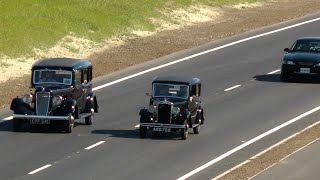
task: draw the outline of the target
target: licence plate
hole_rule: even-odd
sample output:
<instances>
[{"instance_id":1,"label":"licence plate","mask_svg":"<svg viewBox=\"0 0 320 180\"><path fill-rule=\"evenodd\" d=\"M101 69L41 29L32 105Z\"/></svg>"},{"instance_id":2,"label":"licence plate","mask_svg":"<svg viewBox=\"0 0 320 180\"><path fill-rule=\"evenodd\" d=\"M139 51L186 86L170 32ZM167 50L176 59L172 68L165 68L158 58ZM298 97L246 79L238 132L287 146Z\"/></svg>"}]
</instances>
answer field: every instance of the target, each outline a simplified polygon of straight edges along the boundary
<instances>
[{"instance_id":1,"label":"licence plate","mask_svg":"<svg viewBox=\"0 0 320 180\"><path fill-rule=\"evenodd\" d=\"M310 68L300 68L300 73L309 74L310 72Z\"/></svg>"},{"instance_id":2,"label":"licence plate","mask_svg":"<svg viewBox=\"0 0 320 180\"><path fill-rule=\"evenodd\" d=\"M153 130L155 132L171 132L171 129L169 128L158 127L154 127Z\"/></svg>"},{"instance_id":3,"label":"licence plate","mask_svg":"<svg viewBox=\"0 0 320 180\"><path fill-rule=\"evenodd\" d=\"M29 122L32 124L50 124L50 120L48 119L33 119Z\"/></svg>"}]
</instances>

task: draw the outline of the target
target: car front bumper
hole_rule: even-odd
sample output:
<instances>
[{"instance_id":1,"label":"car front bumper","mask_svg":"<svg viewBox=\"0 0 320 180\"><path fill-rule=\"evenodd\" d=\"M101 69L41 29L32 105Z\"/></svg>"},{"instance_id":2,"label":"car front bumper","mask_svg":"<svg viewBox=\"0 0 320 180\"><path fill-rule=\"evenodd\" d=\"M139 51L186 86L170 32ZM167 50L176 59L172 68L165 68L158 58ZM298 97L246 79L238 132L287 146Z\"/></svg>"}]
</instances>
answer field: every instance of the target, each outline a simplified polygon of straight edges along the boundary
<instances>
[{"instance_id":1,"label":"car front bumper","mask_svg":"<svg viewBox=\"0 0 320 180\"><path fill-rule=\"evenodd\" d=\"M69 121L74 120L74 117L72 116L51 116L35 115L27 115L17 114L13 114L13 118L16 119L40 119L55 120L62 120Z\"/></svg>"},{"instance_id":2,"label":"car front bumper","mask_svg":"<svg viewBox=\"0 0 320 180\"><path fill-rule=\"evenodd\" d=\"M320 75L320 67L311 66L295 65L282 64L281 71L281 73L289 74L293 74L308 75ZM305 71L306 70L308 71Z\"/></svg>"},{"instance_id":3,"label":"car front bumper","mask_svg":"<svg viewBox=\"0 0 320 180\"><path fill-rule=\"evenodd\" d=\"M171 124L154 123L153 123L140 123L140 126L155 128L156 127L168 128L173 129L181 129L185 128L185 125Z\"/></svg>"}]
</instances>

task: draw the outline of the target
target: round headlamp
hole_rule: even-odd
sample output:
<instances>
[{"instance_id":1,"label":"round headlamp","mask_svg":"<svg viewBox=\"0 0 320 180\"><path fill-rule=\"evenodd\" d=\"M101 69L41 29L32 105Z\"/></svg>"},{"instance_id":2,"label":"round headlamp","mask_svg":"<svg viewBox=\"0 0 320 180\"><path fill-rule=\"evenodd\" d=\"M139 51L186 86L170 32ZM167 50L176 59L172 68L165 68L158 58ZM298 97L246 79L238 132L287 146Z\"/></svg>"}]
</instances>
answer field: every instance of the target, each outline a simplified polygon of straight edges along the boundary
<instances>
[{"instance_id":1,"label":"round headlamp","mask_svg":"<svg viewBox=\"0 0 320 180\"><path fill-rule=\"evenodd\" d=\"M173 107L172 112L173 116L175 116L180 112L180 108L178 107Z\"/></svg>"},{"instance_id":2,"label":"round headlamp","mask_svg":"<svg viewBox=\"0 0 320 180\"><path fill-rule=\"evenodd\" d=\"M32 102L33 98L32 94L25 94L22 98L23 102L24 102L28 104Z\"/></svg>"},{"instance_id":3,"label":"round headlamp","mask_svg":"<svg viewBox=\"0 0 320 180\"><path fill-rule=\"evenodd\" d=\"M54 96L52 100L53 105L56 106L60 105L63 99L61 96Z\"/></svg>"},{"instance_id":4,"label":"round headlamp","mask_svg":"<svg viewBox=\"0 0 320 180\"><path fill-rule=\"evenodd\" d=\"M156 112L156 106L154 105L150 105L149 107L149 111L152 113Z\"/></svg>"}]
</instances>

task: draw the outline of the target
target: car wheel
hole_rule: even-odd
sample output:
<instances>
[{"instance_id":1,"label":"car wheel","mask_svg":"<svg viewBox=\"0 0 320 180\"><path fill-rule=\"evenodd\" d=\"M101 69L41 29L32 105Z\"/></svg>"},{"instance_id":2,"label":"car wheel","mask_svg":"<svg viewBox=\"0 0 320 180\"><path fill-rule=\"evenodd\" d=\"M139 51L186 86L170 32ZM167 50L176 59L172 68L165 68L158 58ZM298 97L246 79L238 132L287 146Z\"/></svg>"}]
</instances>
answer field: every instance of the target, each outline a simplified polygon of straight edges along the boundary
<instances>
[{"instance_id":1,"label":"car wheel","mask_svg":"<svg viewBox=\"0 0 320 180\"><path fill-rule=\"evenodd\" d=\"M200 124L197 125L197 126L193 128L193 133L195 134L199 134L200 130Z\"/></svg>"},{"instance_id":2,"label":"car wheel","mask_svg":"<svg viewBox=\"0 0 320 180\"><path fill-rule=\"evenodd\" d=\"M141 126L140 125L139 130L140 138L146 138L147 131L147 127Z\"/></svg>"},{"instance_id":3,"label":"car wheel","mask_svg":"<svg viewBox=\"0 0 320 180\"><path fill-rule=\"evenodd\" d=\"M85 124L88 125L92 125L93 116L91 115L87 117L85 117Z\"/></svg>"},{"instance_id":4,"label":"car wheel","mask_svg":"<svg viewBox=\"0 0 320 180\"><path fill-rule=\"evenodd\" d=\"M185 128L181 129L180 134L182 140L186 140L188 136L188 126L186 120L184 124L185 126Z\"/></svg>"},{"instance_id":5,"label":"car wheel","mask_svg":"<svg viewBox=\"0 0 320 180\"><path fill-rule=\"evenodd\" d=\"M22 120L20 119L21 120L17 119L12 119L12 127L14 132L21 132L22 130Z\"/></svg>"},{"instance_id":6,"label":"car wheel","mask_svg":"<svg viewBox=\"0 0 320 180\"><path fill-rule=\"evenodd\" d=\"M68 122L65 127L65 132L68 133L72 133L73 128L73 124L71 124Z\"/></svg>"},{"instance_id":7,"label":"car wheel","mask_svg":"<svg viewBox=\"0 0 320 180\"><path fill-rule=\"evenodd\" d=\"M280 78L281 81L284 82L288 82L289 78L289 74L288 76L286 73L281 73Z\"/></svg>"}]
</instances>

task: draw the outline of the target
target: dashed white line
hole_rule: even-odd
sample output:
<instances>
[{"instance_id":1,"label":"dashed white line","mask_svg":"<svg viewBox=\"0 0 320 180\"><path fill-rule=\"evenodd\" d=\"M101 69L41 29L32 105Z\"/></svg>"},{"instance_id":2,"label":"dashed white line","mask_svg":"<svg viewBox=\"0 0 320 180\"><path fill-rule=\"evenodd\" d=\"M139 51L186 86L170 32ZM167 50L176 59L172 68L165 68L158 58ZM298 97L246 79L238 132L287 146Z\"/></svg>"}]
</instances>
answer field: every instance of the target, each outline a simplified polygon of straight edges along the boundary
<instances>
[{"instance_id":1,"label":"dashed white line","mask_svg":"<svg viewBox=\"0 0 320 180\"><path fill-rule=\"evenodd\" d=\"M267 75L276 74L274 73L280 72L280 69L276 69L278 70L275 70L271 72L267 73Z\"/></svg>"},{"instance_id":2,"label":"dashed white line","mask_svg":"<svg viewBox=\"0 0 320 180\"><path fill-rule=\"evenodd\" d=\"M248 141L233 149L232 149L225 153L215 158L203 165L195 169L181 177L176 180L183 180L188 178L203 170L220 161L233 154L242 149L271 134L293 123L311 114L320 110L320 106L318 106L286 122L254 138Z\"/></svg>"},{"instance_id":3,"label":"dashed white line","mask_svg":"<svg viewBox=\"0 0 320 180\"><path fill-rule=\"evenodd\" d=\"M135 128L139 128L140 126L140 124L139 124L135 126Z\"/></svg>"},{"instance_id":4,"label":"dashed white line","mask_svg":"<svg viewBox=\"0 0 320 180\"><path fill-rule=\"evenodd\" d=\"M30 175L32 175L38 172L47 168L51 166L52 165L48 164L44 166L37 169L33 171L28 173Z\"/></svg>"},{"instance_id":5,"label":"dashed white line","mask_svg":"<svg viewBox=\"0 0 320 180\"><path fill-rule=\"evenodd\" d=\"M101 141L99 142L94 144L88 147L84 148L86 150L92 149L93 148L104 143L105 143L105 141Z\"/></svg>"},{"instance_id":6,"label":"dashed white line","mask_svg":"<svg viewBox=\"0 0 320 180\"><path fill-rule=\"evenodd\" d=\"M226 89L223 91L229 91L236 88L240 87L242 85L236 85L234 86Z\"/></svg>"}]
</instances>

